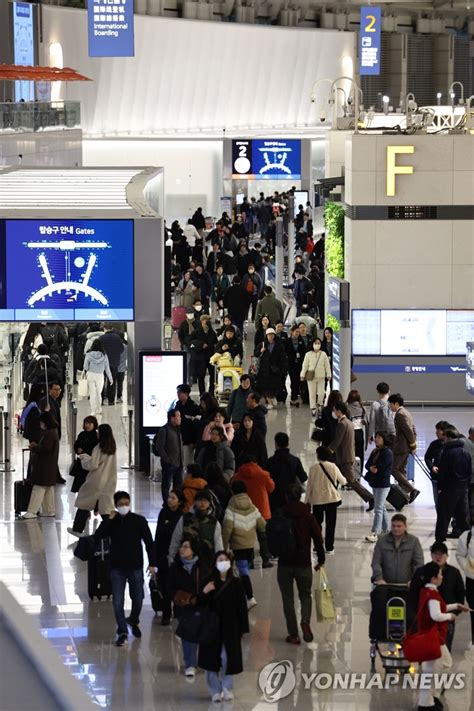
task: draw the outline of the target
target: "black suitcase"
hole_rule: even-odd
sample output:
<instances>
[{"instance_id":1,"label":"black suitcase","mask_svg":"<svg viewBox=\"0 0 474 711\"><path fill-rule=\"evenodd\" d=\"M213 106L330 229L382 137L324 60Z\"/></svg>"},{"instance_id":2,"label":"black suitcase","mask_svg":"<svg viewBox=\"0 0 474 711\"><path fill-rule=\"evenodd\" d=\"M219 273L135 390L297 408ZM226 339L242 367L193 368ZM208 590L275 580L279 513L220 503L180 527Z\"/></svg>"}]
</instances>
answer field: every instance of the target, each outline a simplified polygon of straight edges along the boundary
<instances>
[{"instance_id":1,"label":"black suitcase","mask_svg":"<svg viewBox=\"0 0 474 711\"><path fill-rule=\"evenodd\" d=\"M409 497L398 484L395 484L390 487L390 490L386 500L398 511L401 511L409 502Z\"/></svg>"},{"instance_id":2,"label":"black suitcase","mask_svg":"<svg viewBox=\"0 0 474 711\"><path fill-rule=\"evenodd\" d=\"M95 550L93 555L88 561L88 593L91 600L96 596L99 600L103 597L109 598L112 593L111 576L109 549L110 540L101 538Z\"/></svg>"},{"instance_id":3,"label":"black suitcase","mask_svg":"<svg viewBox=\"0 0 474 711\"><path fill-rule=\"evenodd\" d=\"M155 613L163 612L164 606L164 597L162 587L159 579L157 575L153 576L155 577L150 578L149 587L150 591L150 595L152 607Z\"/></svg>"},{"instance_id":4,"label":"black suitcase","mask_svg":"<svg viewBox=\"0 0 474 711\"><path fill-rule=\"evenodd\" d=\"M19 517L21 513L27 511L30 500L32 488L31 482L27 479L25 479L25 453L31 451L27 448L22 450L22 479L14 482L14 509L15 515Z\"/></svg>"}]
</instances>

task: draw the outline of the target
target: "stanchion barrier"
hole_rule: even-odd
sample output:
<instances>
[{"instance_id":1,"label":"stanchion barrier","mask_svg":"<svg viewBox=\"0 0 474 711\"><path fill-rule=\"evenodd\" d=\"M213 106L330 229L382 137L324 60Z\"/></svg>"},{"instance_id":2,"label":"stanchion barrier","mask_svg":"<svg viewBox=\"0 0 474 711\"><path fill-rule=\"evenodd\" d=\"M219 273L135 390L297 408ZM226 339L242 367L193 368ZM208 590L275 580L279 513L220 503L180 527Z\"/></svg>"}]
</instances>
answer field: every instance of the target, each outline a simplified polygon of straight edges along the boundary
<instances>
[{"instance_id":1,"label":"stanchion barrier","mask_svg":"<svg viewBox=\"0 0 474 711\"><path fill-rule=\"evenodd\" d=\"M7 411L3 411L3 460L0 464L0 472L12 472L16 470L11 465L11 437L12 415L11 409L12 405L12 392L7 392Z\"/></svg>"},{"instance_id":2,"label":"stanchion barrier","mask_svg":"<svg viewBox=\"0 0 474 711\"><path fill-rule=\"evenodd\" d=\"M149 477L150 481L159 483L162 479L161 471L156 467L158 458L154 453L153 448L153 444L155 435L150 434L146 436L149 438L149 442L150 454L149 452L150 460L150 475Z\"/></svg>"},{"instance_id":3,"label":"stanchion barrier","mask_svg":"<svg viewBox=\"0 0 474 711\"><path fill-rule=\"evenodd\" d=\"M74 448L74 444L76 439L77 429L77 407L75 401L71 401L70 408L70 420L69 424L70 428L70 432L68 433L69 445L70 445L71 457L72 462L74 462L76 456Z\"/></svg>"},{"instance_id":4,"label":"stanchion barrier","mask_svg":"<svg viewBox=\"0 0 474 711\"><path fill-rule=\"evenodd\" d=\"M4 439L3 426L0 429L0 464L3 463L4 449ZM3 425L3 415L4 410L3 406L0 406L0 421Z\"/></svg>"},{"instance_id":5,"label":"stanchion barrier","mask_svg":"<svg viewBox=\"0 0 474 711\"><path fill-rule=\"evenodd\" d=\"M120 468L131 470L135 469L135 465L133 463L133 409L129 409L128 412L128 463Z\"/></svg>"}]
</instances>

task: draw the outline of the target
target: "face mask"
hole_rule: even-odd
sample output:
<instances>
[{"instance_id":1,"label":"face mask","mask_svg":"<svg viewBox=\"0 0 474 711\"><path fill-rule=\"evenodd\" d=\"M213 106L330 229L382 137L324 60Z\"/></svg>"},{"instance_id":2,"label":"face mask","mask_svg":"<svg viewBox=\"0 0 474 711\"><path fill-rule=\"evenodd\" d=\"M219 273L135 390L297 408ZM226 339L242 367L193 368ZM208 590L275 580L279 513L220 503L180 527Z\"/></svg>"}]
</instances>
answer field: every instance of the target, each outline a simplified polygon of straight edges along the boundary
<instances>
[{"instance_id":1,"label":"face mask","mask_svg":"<svg viewBox=\"0 0 474 711\"><path fill-rule=\"evenodd\" d=\"M227 560L217 561L216 566L217 570L221 573L225 573L226 572L231 568L231 562Z\"/></svg>"},{"instance_id":2,"label":"face mask","mask_svg":"<svg viewBox=\"0 0 474 711\"><path fill-rule=\"evenodd\" d=\"M117 509L118 513L122 516L126 516L130 511L130 506L119 506L121 507L117 507Z\"/></svg>"},{"instance_id":3,"label":"face mask","mask_svg":"<svg viewBox=\"0 0 474 711\"><path fill-rule=\"evenodd\" d=\"M336 413L334 412L330 413L332 414L333 419L337 420L338 419Z\"/></svg>"},{"instance_id":4,"label":"face mask","mask_svg":"<svg viewBox=\"0 0 474 711\"><path fill-rule=\"evenodd\" d=\"M202 310L202 306L196 306L195 309L196 311L200 312Z\"/></svg>"},{"instance_id":5,"label":"face mask","mask_svg":"<svg viewBox=\"0 0 474 711\"><path fill-rule=\"evenodd\" d=\"M313 348L315 351L319 351L321 347L320 344L315 344L314 343Z\"/></svg>"}]
</instances>

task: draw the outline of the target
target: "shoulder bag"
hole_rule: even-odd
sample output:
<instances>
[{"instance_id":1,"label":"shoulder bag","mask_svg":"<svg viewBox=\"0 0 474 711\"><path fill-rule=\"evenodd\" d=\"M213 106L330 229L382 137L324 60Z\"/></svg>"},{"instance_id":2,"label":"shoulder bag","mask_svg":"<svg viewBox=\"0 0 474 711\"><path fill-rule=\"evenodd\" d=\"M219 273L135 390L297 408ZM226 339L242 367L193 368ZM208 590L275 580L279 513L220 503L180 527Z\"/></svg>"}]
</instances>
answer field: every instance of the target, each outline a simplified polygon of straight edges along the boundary
<instances>
[{"instance_id":1,"label":"shoulder bag","mask_svg":"<svg viewBox=\"0 0 474 711\"><path fill-rule=\"evenodd\" d=\"M314 369L310 370L307 371L305 375L305 380L307 381L311 381L314 379L316 370L321 356L321 352L319 352L318 355L315 365Z\"/></svg>"},{"instance_id":2,"label":"shoulder bag","mask_svg":"<svg viewBox=\"0 0 474 711\"><path fill-rule=\"evenodd\" d=\"M420 614L419 610L402 642L404 655L407 660L411 662L420 662L433 661L440 658L442 655L440 639L437 625L434 621L429 629L421 632L412 632L415 624ZM429 599L426 599L425 608L429 603Z\"/></svg>"},{"instance_id":3,"label":"shoulder bag","mask_svg":"<svg viewBox=\"0 0 474 711\"><path fill-rule=\"evenodd\" d=\"M319 463L323 472L327 478L331 483L335 490L338 491L338 487L332 479L322 463L320 461ZM336 503L336 506L340 506L342 502L341 498L338 502L333 502Z\"/></svg>"}]
</instances>

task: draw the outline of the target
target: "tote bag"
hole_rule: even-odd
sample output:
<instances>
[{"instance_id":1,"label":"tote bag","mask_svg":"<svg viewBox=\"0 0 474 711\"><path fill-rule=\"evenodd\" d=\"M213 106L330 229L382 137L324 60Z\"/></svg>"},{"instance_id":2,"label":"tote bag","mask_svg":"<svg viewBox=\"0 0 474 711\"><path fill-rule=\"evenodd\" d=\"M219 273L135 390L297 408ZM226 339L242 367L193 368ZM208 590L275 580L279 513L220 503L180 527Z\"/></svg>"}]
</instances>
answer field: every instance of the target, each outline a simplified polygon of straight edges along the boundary
<instances>
[{"instance_id":1,"label":"tote bag","mask_svg":"<svg viewBox=\"0 0 474 711\"><path fill-rule=\"evenodd\" d=\"M318 622L334 622L336 619L336 615L332 591L329 586L327 576L324 569L320 569L317 574L317 582L315 590L315 598L316 614Z\"/></svg>"},{"instance_id":2,"label":"tote bag","mask_svg":"<svg viewBox=\"0 0 474 711\"><path fill-rule=\"evenodd\" d=\"M88 385L87 376L84 370L82 373L79 379L78 380L78 398L84 398L88 397Z\"/></svg>"}]
</instances>

